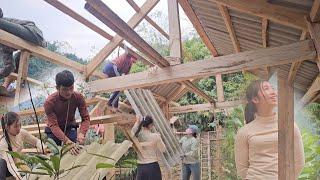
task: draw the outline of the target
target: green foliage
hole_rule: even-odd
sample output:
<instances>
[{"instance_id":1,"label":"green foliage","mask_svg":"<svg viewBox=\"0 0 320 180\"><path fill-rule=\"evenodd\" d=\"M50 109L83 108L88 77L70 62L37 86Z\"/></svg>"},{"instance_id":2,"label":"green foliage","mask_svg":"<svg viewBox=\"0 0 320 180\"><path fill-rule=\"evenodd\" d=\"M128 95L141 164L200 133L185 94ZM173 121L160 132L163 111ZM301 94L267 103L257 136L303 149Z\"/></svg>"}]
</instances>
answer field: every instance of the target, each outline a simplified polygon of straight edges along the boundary
<instances>
[{"instance_id":1,"label":"green foliage","mask_svg":"<svg viewBox=\"0 0 320 180\"><path fill-rule=\"evenodd\" d=\"M238 129L243 126L243 123L242 123L244 119L243 114L243 110L242 106L239 106L232 111L230 115L227 119L225 123L225 139L224 143L222 147L223 157L223 166L226 176L227 179L230 180L239 179L237 176L235 164L234 147L234 138Z\"/></svg>"},{"instance_id":2,"label":"green foliage","mask_svg":"<svg viewBox=\"0 0 320 180\"><path fill-rule=\"evenodd\" d=\"M64 146L60 149L59 148L52 139L48 139L47 143L48 142L52 148L57 149L59 149L59 153L57 154L50 155L50 157L48 158L44 156L36 155L27 155L20 153L16 152L12 152L10 151L6 153L10 154L13 158L19 159L23 162L16 164L18 167L23 165L29 167L31 171L19 171L27 174L31 174L54 177L52 178L57 179L58 179L65 175L70 171L77 168L84 166L85 165L73 165L71 168L67 169L61 169L60 164L62 159L71 149L70 145L66 145Z\"/></svg>"},{"instance_id":3,"label":"green foliage","mask_svg":"<svg viewBox=\"0 0 320 180\"><path fill-rule=\"evenodd\" d=\"M137 62L133 64L131 68L130 73L134 73L141 72L147 70L147 67L149 66L147 66L140 61L137 61Z\"/></svg>"},{"instance_id":4,"label":"green foliage","mask_svg":"<svg viewBox=\"0 0 320 180\"><path fill-rule=\"evenodd\" d=\"M183 42L183 49L184 55L183 53L184 58L184 62L186 63L191 61L195 61L204 59L210 56L211 56L211 54L210 52L202 41L199 37L192 37L192 38L187 40Z\"/></svg>"},{"instance_id":5,"label":"green foliage","mask_svg":"<svg viewBox=\"0 0 320 180\"><path fill-rule=\"evenodd\" d=\"M318 135L313 134L309 131L308 130L304 130L303 132L302 130L302 135L304 147L305 159L305 166L299 178L299 179L303 180L316 179L320 177L320 136Z\"/></svg>"}]
</instances>

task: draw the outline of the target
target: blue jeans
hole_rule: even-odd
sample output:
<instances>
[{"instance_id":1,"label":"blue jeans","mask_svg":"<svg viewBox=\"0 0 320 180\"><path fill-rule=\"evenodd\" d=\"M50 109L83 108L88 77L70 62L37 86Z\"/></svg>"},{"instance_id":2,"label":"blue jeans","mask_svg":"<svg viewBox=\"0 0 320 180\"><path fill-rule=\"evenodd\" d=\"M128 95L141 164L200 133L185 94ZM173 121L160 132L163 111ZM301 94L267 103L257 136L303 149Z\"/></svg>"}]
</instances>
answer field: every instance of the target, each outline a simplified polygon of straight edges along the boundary
<instances>
[{"instance_id":1,"label":"blue jeans","mask_svg":"<svg viewBox=\"0 0 320 180\"><path fill-rule=\"evenodd\" d=\"M117 66L110 62L106 64L103 70L103 73L107 75L108 75L109 78L113 77L120 76L119 70L118 70ZM113 92L108 102L108 106L112 106L116 108L118 108L119 97L120 95L120 91L117 91Z\"/></svg>"},{"instance_id":2,"label":"blue jeans","mask_svg":"<svg viewBox=\"0 0 320 180\"><path fill-rule=\"evenodd\" d=\"M77 141L77 128L73 127L71 128L67 128L66 131L66 136L72 141L76 143ZM53 139L58 146L61 146L62 142L61 140L60 140L54 135L49 127L46 127L45 130L46 135L47 133L47 137Z\"/></svg>"},{"instance_id":3,"label":"blue jeans","mask_svg":"<svg viewBox=\"0 0 320 180\"><path fill-rule=\"evenodd\" d=\"M182 167L182 180L189 180L192 173L193 180L200 180L200 163L198 162L199 163L191 164L183 164Z\"/></svg>"}]
</instances>

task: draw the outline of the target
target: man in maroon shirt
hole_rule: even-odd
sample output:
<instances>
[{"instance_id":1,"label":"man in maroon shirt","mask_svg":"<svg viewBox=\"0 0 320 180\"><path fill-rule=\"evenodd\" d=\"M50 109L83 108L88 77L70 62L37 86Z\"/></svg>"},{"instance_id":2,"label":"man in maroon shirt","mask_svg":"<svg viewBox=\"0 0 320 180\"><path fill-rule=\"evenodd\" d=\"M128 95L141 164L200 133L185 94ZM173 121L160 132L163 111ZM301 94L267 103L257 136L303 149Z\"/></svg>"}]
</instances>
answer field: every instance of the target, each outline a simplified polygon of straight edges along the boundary
<instances>
[{"instance_id":1,"label":"man in maroon shirt","mask_svg":"<svg viewBox=\"0 0 320 180\"><path fill-rule=\"evenodd\" d=\"M85 136L90 124L90 118L87 109L84 97L79 93L74 91L74 77L72 73L67 70L58 73L55 78L57 91L49 96L46 100L44 106L45 112L47 116L47 127L44 129L48 136L48 138L52 138L58 145L65 144L75 143L84 144ZM80 127L79 133L77 133L78 124L75 120L75 114L77 107L79 111L82 121Z\"/></svg>"}]
</instances>

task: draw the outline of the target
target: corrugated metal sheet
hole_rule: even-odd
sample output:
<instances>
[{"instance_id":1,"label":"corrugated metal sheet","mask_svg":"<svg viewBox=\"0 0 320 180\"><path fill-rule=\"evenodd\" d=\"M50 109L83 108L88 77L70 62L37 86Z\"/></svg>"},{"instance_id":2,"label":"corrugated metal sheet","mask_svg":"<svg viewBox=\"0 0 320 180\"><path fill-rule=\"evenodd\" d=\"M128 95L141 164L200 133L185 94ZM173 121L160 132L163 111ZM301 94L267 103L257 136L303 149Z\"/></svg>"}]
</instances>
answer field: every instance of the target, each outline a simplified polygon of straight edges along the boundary
<instances>
[{"instance_id":1,"label":"corrugated metal sheet","mask_svg":"<svg viewBox=\"0 0 320 180\"><path fill-rule=\"evenodd\" d=\"M61 164L61 169L67 169L73 166L78 165L86 165L75 169L71 171L62 178L59 179L64 180L72 180L87 179L85 180L94 179L102 179L109 174L107 169L100 170L96 170L96 163L106 163L115 164L128 150L132 146L132 142L126 140L119 144L110 141L105 144L92 143L92 144L88 146L83 149L81 154L77 156L74 156L70 154L65 155L62 159ZM38 176L34 175L29 178L32 180L38 179L41 180L54 179L47 176ZM114 159L115 161L101 157L91 155L86 152L98 154Z\"/></svg>"},{"instance_id":2,"label":"corrugated metal sheet","mask_svg":"<svg viewBox=\"0 0 320 180\"><path fill-rule=\"evenodd\" d=\"M136 114L143 115L143 116L150 115L154 119L154 123L156 131L160 133L163 141L166 146L166 152L161 155L161 162L166 168L170 169L174 167L175 165L179 164L181 160L180 157L183 153L180 145L170 126L163 113L161 109L153 96L152 92L150 90L134 89L125 91L125 93Z\"/></svg>"},{"instance_id":3,"label":"corrugated metal sheet","mask_svg":"<svg viewBox=\"0 0 320 180\"><path fill-rule=\"evenodd\" d=\"M234 53L234 48L226 28L226 26L218 9L216 3L203 0L188 0L191 6L196 14L209 38L213 43L220 55L225 55ZM235 33L239 42L241 51L247 51L262 48L262 19L259 17L254 15L241 12L240 11L228 8L229 13ZM275 47L299 41L302 32L301 30L286 26L268 20L267 39L268 47ZM311 60L309 61L304 61L298 70L295 80L295 87L304 92L305 92L319 73L318 66ZM313 0L269 0L270 3L288 8L294 11L300 12L309 13L313 4ZM275 67L280 68L282 72L287 74L289 73L291 64Z\"/></svg>"}]
</instances>

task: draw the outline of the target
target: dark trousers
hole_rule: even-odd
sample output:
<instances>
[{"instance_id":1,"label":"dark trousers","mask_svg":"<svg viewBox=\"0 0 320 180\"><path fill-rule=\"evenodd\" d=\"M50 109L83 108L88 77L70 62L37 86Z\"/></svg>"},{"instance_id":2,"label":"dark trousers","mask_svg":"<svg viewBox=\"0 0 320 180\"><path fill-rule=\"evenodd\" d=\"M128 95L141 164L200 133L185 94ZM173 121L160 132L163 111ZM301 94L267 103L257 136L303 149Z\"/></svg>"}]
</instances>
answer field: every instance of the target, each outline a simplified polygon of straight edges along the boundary
<instances>
[{"instance_id":1,"label":"dark trousers","mask_svg":"<svg viewBox=\"0 0 320 180\"><path fill-rule=\"evenodd\" d=\"M119 69L118 71L117 66L110 62L106 64L103 70L103 73L107 75L108 75L109 78L113 77L120 76ZM108 102L108 106L112 106L116 108L118 108L119 97L120 95L120 91L116 91L112 93Z\"/></svg>"},{"instance_id":2,"label":"dark trousers","mask_svg":"<svg viewBox=\"0 0 320 180\"><path fill-rule=\"evenodd\" d=\"M11 177L12 175L8 170L6 161L4 159L0 158L0 180L6 180L6 177Z\"/></svg>"},{"instance_id":3,"label":"dark trousers","mask_svg":"<svg viewBox=\"0 0 320 180\"><path fill-rule=\"evenodd\" d=\"M77 141L77 128L73 127L72 128L68 128L66 129L66 133L65 133L68 138L72 141L76 143ZM54 135L49 127L46 127L45 130L46 135L47 133L47 137L53 139L58 146L61 146L62 142L61 140L60 140Z\"/></svg>"},{"instance_id":4,"label":"dark trousers","mask_svg":"<svg viewBox=\"0 0 320 180\"><path fill-rule=\"evenodd\" d=\"M160 167L157 161L153 163L145 164L138 164L137 169L137 173L136 180L162 180L161 172Z\"/></svg>"}]
</instances>

